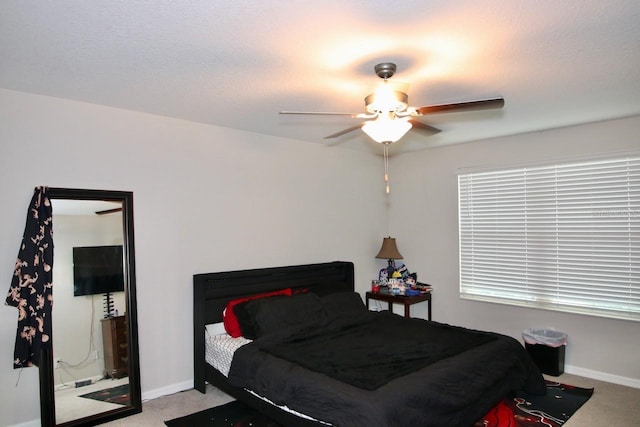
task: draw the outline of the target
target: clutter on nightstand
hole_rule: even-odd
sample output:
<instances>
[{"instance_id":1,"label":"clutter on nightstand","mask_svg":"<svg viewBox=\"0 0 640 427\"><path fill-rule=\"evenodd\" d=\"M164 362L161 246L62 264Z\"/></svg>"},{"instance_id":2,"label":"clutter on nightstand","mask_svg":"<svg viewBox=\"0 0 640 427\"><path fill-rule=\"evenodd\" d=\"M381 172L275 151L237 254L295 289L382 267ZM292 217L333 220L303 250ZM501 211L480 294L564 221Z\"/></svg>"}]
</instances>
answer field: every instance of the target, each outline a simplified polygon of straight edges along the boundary
<instances>
[{"instance_id":1,"label":"clutter on nightstand","mask_svg":"<svg viewBox=\"0 0 640 427\"><path fill-rule=\"evenodd\" d=\"M416 296L425 293L432 291L431 285L422 284L417 281L417 273L411 273L405 264L399 263L395 261L403 258L399 252L397 247L395 238L388 237L383 239L382 246L376 258L388 260L388 267L380 269L377 280L372 280L372 293L385 292L394 295Z\"/></svg>"}]
</instances>

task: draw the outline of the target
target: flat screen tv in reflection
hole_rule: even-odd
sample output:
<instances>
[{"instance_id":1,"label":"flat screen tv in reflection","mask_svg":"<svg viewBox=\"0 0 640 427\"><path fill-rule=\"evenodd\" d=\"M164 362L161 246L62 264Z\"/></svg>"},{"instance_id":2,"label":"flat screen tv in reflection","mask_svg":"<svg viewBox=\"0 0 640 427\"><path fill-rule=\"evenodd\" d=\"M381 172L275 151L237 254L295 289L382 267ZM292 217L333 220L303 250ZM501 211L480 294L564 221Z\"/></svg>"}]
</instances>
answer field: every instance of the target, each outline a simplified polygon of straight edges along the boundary
<instances>
[{"instance_id":1,"label":"flat screen tv in reflection","mask_svg":"<svg viewBox=\"0 0 640 427\"><path fill-rule=\"evenodd\" d=\"M79 296L110 293L115 292L124 291L123 249L123 245L116 246L73 247L74 292L74 296Z\"/></svg>"}]
</instances>

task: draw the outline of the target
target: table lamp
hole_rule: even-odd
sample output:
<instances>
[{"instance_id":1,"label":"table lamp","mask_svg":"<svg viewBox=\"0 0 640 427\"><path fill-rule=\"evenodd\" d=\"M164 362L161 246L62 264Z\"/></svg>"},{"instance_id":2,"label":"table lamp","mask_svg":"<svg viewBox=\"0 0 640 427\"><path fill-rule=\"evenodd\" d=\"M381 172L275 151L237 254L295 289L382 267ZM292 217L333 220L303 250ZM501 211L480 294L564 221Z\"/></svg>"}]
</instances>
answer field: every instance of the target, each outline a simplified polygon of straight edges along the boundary
<instances>
[{"instance_id":1,"label":"table lamp","mask_svg":"<svg viewBox=\"0 0 640 427\"><path fill-rule=\"evenodd\" d=\"M395 269L394 259L403 259L403 256L399 252L397 247L395 238L388 237L383 239L383 242L379 252L375 258L384 259L388 259L388 265L387 269L388 273L388 276L390 279Z\"/></svg>"}]
</instances>

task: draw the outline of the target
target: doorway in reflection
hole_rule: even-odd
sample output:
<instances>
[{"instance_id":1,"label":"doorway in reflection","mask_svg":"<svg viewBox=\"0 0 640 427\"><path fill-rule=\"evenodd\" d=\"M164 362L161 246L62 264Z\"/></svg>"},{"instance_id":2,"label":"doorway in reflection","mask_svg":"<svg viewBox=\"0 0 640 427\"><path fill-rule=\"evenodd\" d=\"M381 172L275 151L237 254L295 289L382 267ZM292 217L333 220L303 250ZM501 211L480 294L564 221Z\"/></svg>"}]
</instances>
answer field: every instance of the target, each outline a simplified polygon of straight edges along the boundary
<instances>
[{"instance_id":1,"label":"doorway in reflection","mask_svg":"<svg viewBox=\"0 0 640 427\"><path fill-rule=\"evenodd\" d=\"M53 310L53 371L56 425L130 405L128 385L128 347L126 313L126 295L124 289L123 247L124 241L122 207L121 202L53 199L54 257L53 281L55 288Z\"/></svg>"}]
</instances>

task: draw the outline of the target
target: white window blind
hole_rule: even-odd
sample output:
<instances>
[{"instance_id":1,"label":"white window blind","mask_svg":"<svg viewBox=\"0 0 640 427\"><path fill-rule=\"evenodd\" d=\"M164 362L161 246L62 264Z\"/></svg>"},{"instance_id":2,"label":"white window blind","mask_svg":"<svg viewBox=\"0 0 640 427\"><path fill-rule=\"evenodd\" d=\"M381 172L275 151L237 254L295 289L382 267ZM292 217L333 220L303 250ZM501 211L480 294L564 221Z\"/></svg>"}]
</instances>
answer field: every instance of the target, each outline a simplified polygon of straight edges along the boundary
<instances>
[{"instance_id":1,"label":"white window blind","mask_svg":"<svg viewBox=\"0 0 640 427\"><path fill-rule=\"evenodd\" d=\"M549 166L464 174L458 175L459 206L460 296L465 298L640 321L640 157L627 157L623 159L593 161Z\"/></svg>"}]
</instances>

